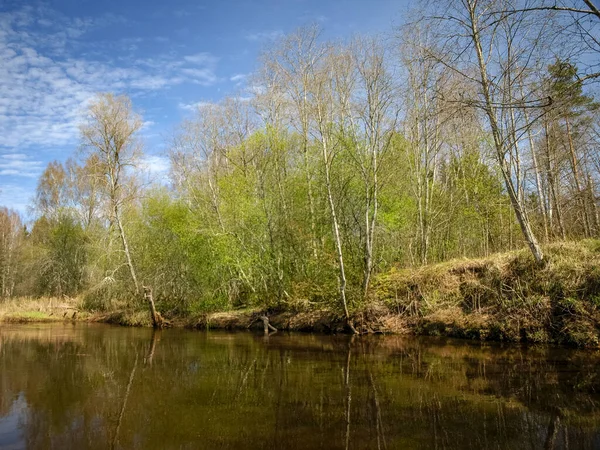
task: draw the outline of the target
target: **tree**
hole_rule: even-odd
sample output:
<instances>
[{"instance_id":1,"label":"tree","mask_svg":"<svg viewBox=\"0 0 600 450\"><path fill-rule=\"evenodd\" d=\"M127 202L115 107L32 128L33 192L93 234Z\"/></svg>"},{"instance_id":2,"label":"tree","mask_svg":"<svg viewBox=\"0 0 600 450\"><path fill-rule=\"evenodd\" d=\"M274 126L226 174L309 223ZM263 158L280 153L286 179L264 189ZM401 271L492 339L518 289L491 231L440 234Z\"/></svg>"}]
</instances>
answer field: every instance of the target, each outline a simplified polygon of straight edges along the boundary
<instances>
[{"instance_id":1,"label":"tree","mask_svg":"<svg viewBox=\"0 0 600 450\"><path fill-rule=\"evenodd\" d=\"M338 267L338 283L341 306L347 323L354 333L356 332L350 320L347 296L347 277L338 209L340 208L336 205L333 178L334 161L341 151L341 143L336 134L336 124L340 119L340 114L343 110L345 97L347 93L346 84L349 80L345 77L349 76L348 55L343 51L338 51L334 48L330 47L322 63L312 68L311 77L311 111L314 116L314 138L319 142L321 153L321 165L324 175L327 202L329 207L330 220L334 241Z\"/></svg>"},{"instance_id":2,"label":"tree","mask_svg":"<svg viewBox=\"0 0 600 450\"><path fill-rule=\"evenodd\" d=\"M290 123L300 134L302 141L302 166L306 183L306 191L312 238L311 245L314 260L318 257L319 248L323 241L318 234L317 227L314 170L312 161L310 132L313 119L311 109L314 93L311 87L314 77L314 69L320 64L326 52L326 47L319 42L320 28L314 25L298 29L296 32L286 36L273 48L262 56L263 66L260 79L269 79L273 81L272 85L279 84L276 89L284 93L289 100Z\"/></svg>"},{"instance_id":3,"label":"tree","mask_svg":"<svg viewBox=\"0 0 600 450\"><path fill-rule=\"evenodd\" d=\"M527 17L523 13L502 15L514 2L495 0L463 0L444 4L444 12L432 14L429 19L440 32L438 46L429 52L429 56L476 86L477 98L464 98L459 95L451 100L479 109L485 114L497 162L514 212L524 238L538 264L542 263L544 256L530 222L524 200L523 160L521 140L533 123L533 118L526 123L521 113L523 106L539 106L550 101L539 96L534 87L522 94L523 76L527 68L534 64L541 53L541 49L547 29L545 23L539 24Z\"/></svg>"},{"instance_id":4,"label":"tree","mask_svg":"<svg viewBox=\"0 0 600 450\"><path fill-rule=\"evenodd\" d=\"M35 206L39 213L49 219L57 219L66 206L68 186L67 179L67 174L62 164L58 161L54 161L49 163L39 179L36 191L35 202Z\"/></svg>"},{"instance_id":5,"label":"tree","mask_svg":"<svg viewBox=\"0 0 600 450\"><path fill-rule=\"evenodd\" d=\"M12 296L15 288L19 266L19 251L23 237L23 227L20 216L15 211L4 208L0 208L0 297L8 297Z\"/></svg>"},{"instance_id":6,"label":"tree","mask_svg":"<svg viewBox=\"0 0 600 450\"><path fill-rule=\"evenodd\" d=\"M80 128L82 147L94 158L89 160L95 162L94 173L100 176L110 208L110 214L109 218L111 225L116 224L136 295L140 292L139 285L122 219L122 210L124 203L130 199L126 187L127 179L130 175L130 171L135 169L142 148L136 136L142 126L142 118L133 111L130 99L125 96L116 96L110 93L99 94L89 106L86 121Z\"/></svg>"},{"instance_id":7,"label":"tree","mask_svg":"<svg viewBox=\"0 0 600 450\"><path fill-rule=\"evenodd\" d=\"M352 119L350 131L359 132L364 138L354 135L353 146L357 151L355 156L364 185L364 240L363 295L367 295L373 270L375 256L375 232L378 224L379 198L382 182L381 167L388 164L387 158L396 126L399 111L395 99L397 92L387 60L387 52L383 45L375 38L355 40L352 49L352 62L356 68L357 98L353 102L353 113L357 115L356 125Z\"/></svg>"},{"instance_id":8,"label":"tree","mask_svg":"<svg viewBox=\"0 0 600 450\"><path fill-rule=\"evenodd\" d=\"M78 294L85 285L88 253L88 239L81 225L75 221L73 217L65 213L61 213L58 217L49 220L44 216L38 219L32 229L31 238L36 246L36 261L33 267L36 269L38 293L43 295L70 296Z\"/></svg>"},{"instance_id":9,"label":"tree","mask_svg":"<svg viewBox=\"0 0 600 450\"><path fill-rule=\"evenodd\" d=\"M572 174L572 178L575 189L574 198L578 208L578 213L582 220L585 237L591 237L597 228L594 211L595 202L590 202L587 193L586 181L582 164L583 157L576 149L576 140L581 123L589 119L589 113L598 109L598 103L594 102L593 98L583 94L582 83L576 81L577 68L568 61L558 60L548 66L548 75L546 81L546 87L553 100L553 105L548 108L546 120L554 126L545 128L547 133L551 127L553 131L553 139L548 138L555 145L562 141Z\"/></svg>"},{"instance_id":10,"label":"tree","mask_svg":"<svg viewBox=\"0 0 600 450\"><path fill-rule=\"evenodd\" d=\"M554 22L553 28L556 42L563 46L568 47L571 58L577 58L585 70L581 73L577 72L577 77L573 82L579 84L597 80L600 76L598 68L598 55L600 51L600 10L592 0L543 0L534 2L507 2L503 7L490 11L489 15L495 19L500 20L513 16L531 15L535 20L550 21Z\"/></svg>"},{"instance_id":11,"label":"tree","mask_svg":"<svg viewBox=\"0 0 600 450\"><path fill-rule=\"evenodd\" d=\"M428 264L429 251L435 213L434 196L439 175L439 163L442 157L443 141L441 137L443 96L438 94L443 91L444 71L435 60L427 57L427 42L431 33L417 25L406 28L400 38L402 64L405 71L406 85L404 92L405 111L404 132L411 144L406 147L411 175L414 182L412 186L417 206L416 216L417 224L417 253L421 264Z\"/></svg>"}]
</instances>

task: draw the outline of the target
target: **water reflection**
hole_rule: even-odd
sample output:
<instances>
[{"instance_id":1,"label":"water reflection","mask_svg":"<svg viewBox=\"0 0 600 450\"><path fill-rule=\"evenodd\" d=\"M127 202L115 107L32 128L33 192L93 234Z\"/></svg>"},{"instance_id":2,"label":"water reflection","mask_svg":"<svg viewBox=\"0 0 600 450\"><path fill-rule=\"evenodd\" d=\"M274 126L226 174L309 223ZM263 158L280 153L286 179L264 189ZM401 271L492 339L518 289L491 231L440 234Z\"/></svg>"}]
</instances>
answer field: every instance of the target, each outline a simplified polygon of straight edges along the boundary
<instances>
[{"instance_id":1,"label":"water reflection","mask_svg":"<svg viewBox=\"0 0 600 450\"><path fill-rule=\"evenodd\" d=\"M431 449L495 448L524 449L600 449L600 358L595 352L543 347L531 348L400 337L361 337L274 334L268 337L243 333L203 333L174 330L160 331L79 324L70 325L3 325L0 329L0 447L14 449L125 449L211 448L228 449Z\"/></svg>"}]
</instances>

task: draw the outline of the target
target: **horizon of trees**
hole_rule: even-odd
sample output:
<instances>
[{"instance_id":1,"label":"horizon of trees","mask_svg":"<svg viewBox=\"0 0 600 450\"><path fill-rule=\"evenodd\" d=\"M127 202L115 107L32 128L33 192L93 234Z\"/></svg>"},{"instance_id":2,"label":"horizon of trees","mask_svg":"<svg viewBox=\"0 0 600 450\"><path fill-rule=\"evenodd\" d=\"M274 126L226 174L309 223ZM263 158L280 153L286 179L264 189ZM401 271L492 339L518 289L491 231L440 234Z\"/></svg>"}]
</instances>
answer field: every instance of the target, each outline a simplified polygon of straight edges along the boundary
<instances>
[{"instance_id":1,"label":"horizon of trees","mask_svg":"<svg viewBox=\"0 0 600 450\"><path fill-rule=\"evenodd\" d=\"M137 302L141 285L151 285L161 309L171 313L188 313L243 306L294 307L315 304L337 307L348 320L353 308L369 297L373 275L397 266L414 267L460 257L479 257L528 245L536 261L544 263L541 242L598 237L600 230L598 203L600 191L599 107L588 84L598 78L593 55L597 56L600 19L591 3L584 6L503 0L462 0L425 6L389 36L356 37L346 42L323 42L316 26L305 27L278 40L265 50L251 81L250 96L234 96L203 106L179 125L168 145L171 185L145 184L138 174L143 146L139 136L142 121L127 95L98 94L81 126L81 149L65 163L52 161L40 177L34 202L35 218L29 230L16 212L0 209L0 285L2 297L30 295L83 296L88 309L106 310Z\"/></svg>"}]
</instances>

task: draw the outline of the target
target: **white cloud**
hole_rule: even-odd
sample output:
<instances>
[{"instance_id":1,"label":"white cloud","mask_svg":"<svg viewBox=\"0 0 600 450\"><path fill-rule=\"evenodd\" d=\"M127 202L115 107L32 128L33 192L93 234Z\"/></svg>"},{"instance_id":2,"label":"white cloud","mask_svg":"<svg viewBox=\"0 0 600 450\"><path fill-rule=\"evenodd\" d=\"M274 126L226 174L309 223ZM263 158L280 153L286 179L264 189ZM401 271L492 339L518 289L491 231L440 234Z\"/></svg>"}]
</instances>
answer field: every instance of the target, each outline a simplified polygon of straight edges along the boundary
<instances>
[{"instance_id":1,"label":"white cloud","mask_svg":"<svg viewBox=\"0 0 600 450\"><path fill-rule=\"evenodd\" d=\"M199 65L214 67L218 61L218 58L209 53L205 52L201 52L193 55L184 56L184 60L188 62Z\"/></svg>"},{"instance_id":2,"label":"white cloud","mask_svg":"<svg viewBox=\"0 0 600 450\"><path fill-rule=\"evenodd\" d=\"M157 155L145 155L140 162L140 164L142 171L142 175L146 182L151 183L156 183L164 185L169 184L169 173L171 166L169 158L165 156Z\"/></svg>"},{"instance_id":3,"label":"white cloud","mask_svg":"<svg viewBox=\"0 0 600 450\"><path fill-rule=\"evenodd\" d=\"M89 29L123 21L122 17L107 15L94 20L85 18L68 19L46 7L25 7L18 11L10 13L0 13L0 127L0 149L24 149L32 147L49 148L75 144L78 136L78 122L87 102L98 92L105 91L127 92L132 95L164 89L184 83L191 83L207 86L217 83L216 68L219 59L207 52L180 57L168 54L146 59L124 60L121 65L82 57L75 57L69 46ZM139 39L129 38L131 44L139 43ZM43 21L43 30L36 25Z\"/></svg>"},{"instance_id":4,"label":"white cloud","mask_svg":"<svg viewBox=\"0 0 600 450\"><path fill-rule=\"evenodd\" d=\"M247 74L236 74L230 77L230 81L235 82L240 82L244 81L247 77Z\"/></svg>"},{"instance_id":5,"label":"white cloud","mask_svg":"<svg viewBox=\"0 0 600 450\"><path fill-rule=\"evenodd\" d=\"M199 84L205 86L209 86L215 84L218 80L214 72L208 68L202 69L195 69L185 68L180 71L188 77L191 82Z\"/></svg>"},{"instance_id":6,"label":"white cloud","mask_svg":"<svg viewBox=\"0 0 600 450\"><path fill-rule=\"evenodd\" d=\"M155 123L154 121L147 120L142 123L142 125L141 129L143 130L147 130L156 124Z\"/></svg>"},{"instance_id":7,"label":"white cloud","mask_svg":"<svg viewBox=\"0 0 600 450\"><path fill-rule=\"evenodd\" d=\"M0 175L35 178L39 176L43 170L44 163L40 161L32 159L32 158L25 154L19 153L8 154L0 155Z\"/></svg>"},{"instance_id":8,"label":"white cloud","mask_svg":"<svg viewBox=\"0 0 600 450\"><path fill-rule=\"evenodd\" d=\"M88 103L97 92L112 91L117 93L126 92L132 96L150 95L157 91L186 83L208 86L220 82L216 74L219 59L207 52L184 55L174 53L171 48L151 58L135 57L135 51L145 43L136 37L103 41L81 39L91 30L127 22L121 16L107 15L96 18L69 18L44 5L36 6L26 5L15 11L0 13L0 203L25 213L35 188L35 180L43 171L47 157L63 148L75 149L79 133L78 125ZM149 157L146 162L150 173L163 174L168 168L168 161L161 157ZM167 37L148 38L156 46L169 42ZM153 123L149 121L144 124L145 131L152 127Z\"/></svg>"},{"instance_id":9,"label":"white cloud","mask_svg":"<svg viewBox=\"0 0 600 450\"><path fill-rule=\"evenodd\" d=\"M156 155L145 155L141 162L141 166L146 170L152 174L159 175L166 175L170 168L170 161L168 157Z\"/></svg>"},{"instance_id":10,"label":"white cloud","mask_svg":"<svg viewBox=\"0 0 600 450\"><path fill-rule=\"evenodd\" d=\"M259 42L272 41L277 39L284 35L283 31L278 29L279 30L271 30L255 32L247 33L244 36L245 39L249 41Z\"/></svg>"},{"instance_id":11,"label":"white cloud","mask_svg":"<svg viewBox=\"0 0 600 450\"><path fill-rule=\"evenodd\" d=\"M179 109L183 109L182 110L194 112L198 110L198 109L211 104L210 102L200 101L201 102L188 103L184 103L180 102L178 105Z\"/></svg>"},{"instance_id":12,"label":"white cloud","mask_svg":"<svg viewBox=\"0 0 600 450\"><path fill-rule=\"evenodd\" d=\"M26 159L28 158L26 154L22 153L12 153L14 154L9 154L1 155L0 157L7 160L21 160Z\"/></svg>"}]
</instances>

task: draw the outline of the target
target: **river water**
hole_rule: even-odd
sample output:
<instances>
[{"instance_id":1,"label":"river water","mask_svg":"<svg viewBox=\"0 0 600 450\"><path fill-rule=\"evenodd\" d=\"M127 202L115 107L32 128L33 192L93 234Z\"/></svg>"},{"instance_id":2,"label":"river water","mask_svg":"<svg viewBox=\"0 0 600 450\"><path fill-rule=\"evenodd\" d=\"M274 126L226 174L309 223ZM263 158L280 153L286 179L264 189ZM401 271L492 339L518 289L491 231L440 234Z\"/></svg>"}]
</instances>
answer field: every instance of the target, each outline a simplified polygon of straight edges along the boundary
<instances>
[{"instance_id":1,"label":"river water","mask_svg":"<svg viewBox=\"0 0 600 450\"><path fill-rule=\"evenodd\" d=\"M259 334L170 330L155 333L151 330L79 324L0 325L0 449L443 449L600 449L600 354L593 351L464 342L455 340L390 336L351 337L276 333L268 337Z\"/></svg>"}]
</instances>

